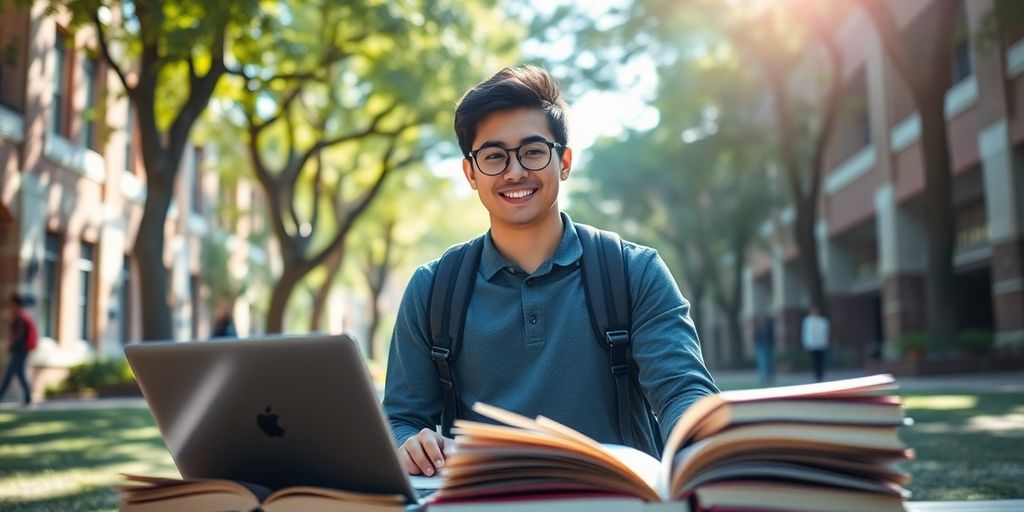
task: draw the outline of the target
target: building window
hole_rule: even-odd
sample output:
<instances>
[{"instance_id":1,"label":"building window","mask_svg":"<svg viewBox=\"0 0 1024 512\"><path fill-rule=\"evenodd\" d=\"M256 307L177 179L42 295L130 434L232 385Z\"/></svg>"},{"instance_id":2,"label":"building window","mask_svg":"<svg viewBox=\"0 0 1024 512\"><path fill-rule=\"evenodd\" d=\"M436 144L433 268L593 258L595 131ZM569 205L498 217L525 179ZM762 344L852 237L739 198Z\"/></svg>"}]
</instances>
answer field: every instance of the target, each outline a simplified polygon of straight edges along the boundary
<instances>
[{"instance_id":1,"label":"building window","mask_svg":"<svg viewBox=\"0 0 1024 512\"><path fill-rule=\"evenodd\" d=\"M68 53L67 48L68 34L61 29L57 27L55 47L55 68L53 78L53 96L50 108L51 112L51 133L60 135L64 133L64 125L66 118L65 112L68 95Z\"/></svg>"},{"instance_id":2,"label":"building window","mask_svg":"<svg viewBox=\"0 0 1024 512\"><path fill-rule=\"evenodd\" d=\"M57 234L48 232L45 236L42 270L43 285L42 296L40 302L40 310L42 317L41 331L44 336L51 338L56 338L57 328L57 305L59 286L59 267L61 244L60 238Z\"/></svg>"},{"instance_id":3,"label":"building window","mask_svg":"<svg viewBox=\"0 0 1024 512\"><path fill-rule=\"evenodd\" d=\"M79 145L93 149L97 149L97 88L97 63L96 59L91 57L84 60L83 86L85 91L85 102L83 113L83 120L82 129L79 135Z\"/></svg>"},{"instance_id":4,"label":"building window","mask_svg":"<svg viewBox=\"0 0 1024 512\"><path fill-rule=\"evenodd\" d=\"M966 14L964 5L961 5L959 12L958 19L955 24L951 68L951 84L956 84L965 79L971 76L973 71L970 53L970 36L968 27L966 21Z\"/></svg>"},{"instance_id":5,"label":"building window","mask_svg":"<svg viewBox=\"0 0 1024 512\"><path fill-rule=\"evenodd\" d=\"M123 345L127 344L131 334L131 316L133 312L131 308L132 300L132 295L131 264L129 255L124 255L119 291L119 314L118 316L120 341Z\"/></svg>"},{"instance_id":6,"label":"building window","mask_svg":"<svg viewBox=\"0 0 1024 512\"><path fill-rule=\"evenodd\" d=\"M839 114L836 133L838 146L837 162L844 161L871 144L872 138L865 71L863 66L851 76L844 87Z\"/></svg>"},{"instance_id":7,"label":"building window","mask_svg":"<svg viewBox=\"0 0 1024 512\"><path fill-rule=\"evenodd\" d=\"M95 249L94 245L83 241L81 245L81 255L79 261L80 282L79 307L79 338L86 341L92 341L93 322L93 293L94 261Z\"/></svg>"},{"instance_id":8,"label":"building window","mask_svg":"<svg viewBox=\"0 0 1024 512\"><path fill-rule=\"evenodd\" d=\"M986 243L988 239L988 226L984 200L979 199L957 207L955 213L956 235L956 247L960 249Z\"/></svg>"}]
</instances>

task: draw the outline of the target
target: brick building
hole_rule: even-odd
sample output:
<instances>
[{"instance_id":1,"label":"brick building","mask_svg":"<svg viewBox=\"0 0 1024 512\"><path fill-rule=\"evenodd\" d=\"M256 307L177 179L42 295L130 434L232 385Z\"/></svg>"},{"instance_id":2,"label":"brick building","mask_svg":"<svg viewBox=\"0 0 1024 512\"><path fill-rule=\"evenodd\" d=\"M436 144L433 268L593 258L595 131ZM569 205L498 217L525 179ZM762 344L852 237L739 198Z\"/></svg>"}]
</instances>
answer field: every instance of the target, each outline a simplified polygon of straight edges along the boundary
<instances>
[{"instance_id":1,"label":"brick building","mask_svg":"<svg viewBox=\"0 0 1024 512\"><path fill-rule=\"evenodd\" d=\"M891 341L904 334L926 330L925 258L927 253L921 199L925 179L920 145L921 121L904 82L892 64L870 20L859 10L853 9L836 34L843 52L846 107L830 142L817 231L819 251L832 316L834 357L846 365L862 365L874 354L890 359L898 357ZM945 96L945 112L951 152L956 228L957 328L994 331L997 346L1012 348L1024 345L1024 107L1024 38L1024 33L998 41L978 40L994 2L982 0L964 2L952 60L953 84ZM792 210L784 210L781 215L763 226L762 236L771 241L771 250L753 253L747 261L745 310L748 319L759 313L775 315L779 352L799 351L800 322L809 302L803 289L791 234ZM935 19L934 0L886 2L910 45L924 56Z\"/></svg>"},{"instance_id":2,"label":"brick building","mask_svg":"<svg viewBox=\"0 0 1024 512\"><path fill-rule=\"evenodd\" d=\"M140 337L140 312L134 299L138 294L131 250L146 194L145 175L131 109L114 74L96 54L95 36L87 26L70 33L67 15L46 16L46 2L36 2L29 8L4 7L0 14L0 296L5 297L0 316L7 326L7 297L16 292L32 294L38 301L31 310L40 328L41 344L30 360L37 395L44 384L58 378L68 366L92 356L120 355L122 345ZM221 188L217 174L200 172L211 148L189 146L183 159L166 228L165 265L168 269L175 339L186 339L208 335L213 321L207 291L199 280L201 244L204 239L227 244L233 267L243 273L249 264L266 265L269 259L264 249L251 246L248 235L264 229L259 217L259 192L249 184ZM253 301L245 297L234 305L236 323L243 334L259 327L249 320ZM227 203L245 214L226 220L217 206ZM0 338L6 343L7 331L3 328Z\"/></svg>"}]
</instances>

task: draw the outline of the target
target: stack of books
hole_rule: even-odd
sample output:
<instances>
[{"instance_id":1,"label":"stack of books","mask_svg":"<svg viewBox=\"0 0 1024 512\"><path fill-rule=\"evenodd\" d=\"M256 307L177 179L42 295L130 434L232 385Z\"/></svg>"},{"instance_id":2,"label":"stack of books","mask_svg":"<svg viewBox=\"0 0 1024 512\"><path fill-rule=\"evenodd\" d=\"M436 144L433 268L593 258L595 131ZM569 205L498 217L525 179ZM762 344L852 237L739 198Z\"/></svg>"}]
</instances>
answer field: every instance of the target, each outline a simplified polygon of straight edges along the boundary
<instances>
[{"instance_id":1,"label":"stack of books","mask_svg":"<svg viewBox=\"0 0 1024 512\"><path fill-rule=\"evenodd\" d=\"M875 376L805 385L727 392L701 399L685 412L669 435L660 461L633 448L599 443L546 417L532 419L484 404L475 404L474 410L500 424L456 421L456 446L443 467L441 489L426 503L428 512L517 511L652 511L656 510L725 511L902 511L910 477L893 465L914 455L899 438L898 429L907 424L892 375Z\"/></svg>"}]
</instances>

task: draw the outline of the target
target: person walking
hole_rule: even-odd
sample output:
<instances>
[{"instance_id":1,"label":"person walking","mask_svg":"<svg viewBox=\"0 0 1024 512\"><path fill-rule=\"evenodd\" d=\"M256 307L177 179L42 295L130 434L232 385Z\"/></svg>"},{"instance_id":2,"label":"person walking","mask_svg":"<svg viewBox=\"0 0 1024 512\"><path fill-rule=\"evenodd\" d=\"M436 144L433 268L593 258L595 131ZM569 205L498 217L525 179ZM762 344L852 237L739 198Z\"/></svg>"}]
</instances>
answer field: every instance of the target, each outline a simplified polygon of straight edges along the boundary
<instances>
[{"instance_id":1,"label":"person walking","mask_svg":"<svg viewBox=\"0 0 1024 512\"><path fill-rule=\"evenodd\" d=\"M820 382L824 380L825 355L829 345L829 335L830 325L829 320L820 314L819 310L816 306L812 306L802 324L802 342L803 346L810 356L816 381Z\"/></svg>"},{"instance_id":2,"label":"person walking","mask_svg":"<svg viewBox=\"0 0 1024 512\"><path fill-rule=\"evenodd\" d=\"M755 341L756 358L759 381L760 385L765 386L769 386L773 384L774 380L774 348L775 344L774 321L772 315L758 315L755 320L754 343Z\"/></svg>"},{"instance_id":3,"label":"person walking","mask_svg":"<svg viewBox=\"0 0 1024 512\"><path fill-rule=\"evenodd\" d=\"M10 299L13 310L13 318L10 325L9 346L9 360L0 389L0 399L4 396L13 377L17 377L24 393L23 405L30 405L32 394L30 384L26 374L26 364L29 353L36 348L38 333L34 322L25 309L27 298L13 294Z\"/></svg>"}]
</instances>

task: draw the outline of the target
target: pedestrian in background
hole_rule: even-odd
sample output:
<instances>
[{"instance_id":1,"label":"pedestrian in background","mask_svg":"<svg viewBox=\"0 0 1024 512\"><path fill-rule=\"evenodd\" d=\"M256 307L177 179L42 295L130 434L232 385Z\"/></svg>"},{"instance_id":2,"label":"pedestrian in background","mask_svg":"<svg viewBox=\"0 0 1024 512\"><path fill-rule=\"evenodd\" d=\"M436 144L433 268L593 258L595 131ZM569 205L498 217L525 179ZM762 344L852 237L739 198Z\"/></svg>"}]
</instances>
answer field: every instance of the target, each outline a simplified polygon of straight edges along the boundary
<instances>
[{"instance_id":1,"label":"pedestrian in background","mask_svg":"<svg viewBox=\"0 0 1024 512\"><path fill-rule=\"evenodd\" d=\"M11 321L9 335L9 360L0 389L0 398L3 397L13 377L17 376L24 393L23 405L31 404L31 388L26 373L26 363L29 353L36 348L38 333L34 322L25 309L27 301L25 297L12 295L10 300L13 311L13 317Z\"/></svg>"},{"instance_id":2,"label":"pedestrian in background","mask_svg":"<svg viewBox=\"0 0 1024 512\"><path fill-rule=\"evenodd\" d=\"M802 324L802 342L803 346L810 356L816 381L820 382L824 380L824 374L825 358L829 343L830 324L828 319L821 315L817 307L812 305Z\"/></svg>"},{"instance_id":3,"label":"pedestrian in background","mask_svg":"<svg viewBox=\"0 0 1024 512\"><path fill-rule=\"evenodd\" d=\"M754 337L757 367L760 386L769 386L773 384L774 380L774 349L775 343L774 320L771 315L759 315L755 317Z\"/></svg>"}]
</instances>

